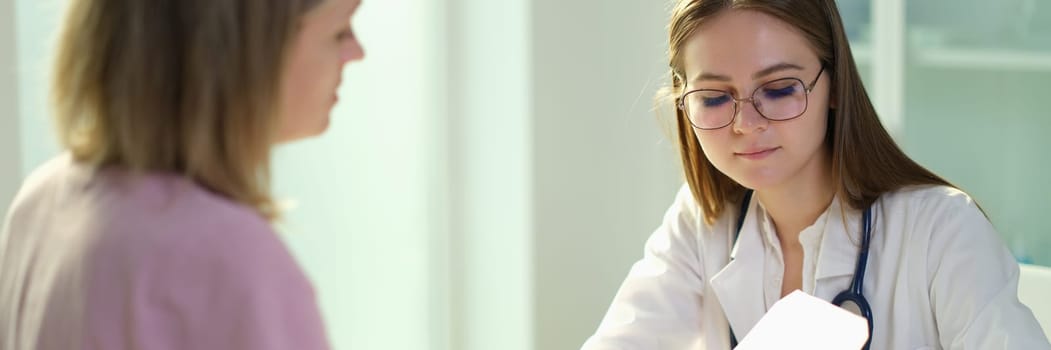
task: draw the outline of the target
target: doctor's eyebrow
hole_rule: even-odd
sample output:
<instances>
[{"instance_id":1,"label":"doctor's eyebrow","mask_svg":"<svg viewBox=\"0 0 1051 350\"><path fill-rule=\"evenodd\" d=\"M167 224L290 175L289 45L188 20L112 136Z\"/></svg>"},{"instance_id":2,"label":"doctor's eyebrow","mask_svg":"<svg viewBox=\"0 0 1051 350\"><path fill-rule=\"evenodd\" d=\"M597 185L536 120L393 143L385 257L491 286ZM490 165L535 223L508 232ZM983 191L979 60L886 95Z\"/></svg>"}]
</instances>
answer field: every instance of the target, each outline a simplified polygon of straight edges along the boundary
<instances>
[{"instance_id":1,"label":"doctor's eyebrow","mask_svg":"<svg viewBox=\"0 0 1051 350\"><path fill-rule=\"evenodd\" d=\"M706 72L702 72L702 73L690 80L690 82L694 83L706 81L713 81L728 82L732 80L729 76L714 73Z\"/></svg>"},{"instance_id":2,"label":"doctor's eyebrow","mask_svg":"<svg viewBox=\"0 0 1051 350\"><path fill-rule=\"evenodd\" d=\"M752 77L755 81L769 75L786 70L797 70L802 71L804 68L796 64L785 62L781 62L762 69L753 74ZM694 83L706 81L713 81L728 82L733 80L729 76L710 72L702 72L690 80L691 83Z\"/></svg>"},{"instance_id":3,"label":"doctor's eyebrow","mask_svg":"<svg viewBox=\"0 0 1051 350\"><path fill-rule=\"evenodd\" d=\"M796 70L800 71L805 70L801 66L794 64L785 62L781 62L776 64L769 67L763 69L753 74L753 79L759 79L777 72L788 70Z\"/></svg>"}]
</instances>

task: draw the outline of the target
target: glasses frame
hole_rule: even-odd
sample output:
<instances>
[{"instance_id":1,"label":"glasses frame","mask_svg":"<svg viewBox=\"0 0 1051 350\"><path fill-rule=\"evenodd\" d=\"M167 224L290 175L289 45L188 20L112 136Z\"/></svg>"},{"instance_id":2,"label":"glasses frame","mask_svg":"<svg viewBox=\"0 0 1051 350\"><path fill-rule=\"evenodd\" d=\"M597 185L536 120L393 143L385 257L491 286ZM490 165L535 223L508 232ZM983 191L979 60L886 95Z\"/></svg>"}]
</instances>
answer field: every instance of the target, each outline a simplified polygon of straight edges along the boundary
<instances>
[{"instance_id":1,"label":"glasses frame","mask_svg":"<svg viewBox=\"0 0 1051 350\"><path fill-rule=\"evenodd\" d=\"M824 70L824 66L822 66L818 73L809 85L804 83L801 79L794 77L790 77L772 80L762 84L754 90L748 98L739 99L733 94L724 90L716 89L702 89L686 90L679 98L676 104L693 127L703 130L715 130L723 128L733 124L740 109L740 102L749 102L763 118L772 121L788 121L799 117L806 113L809 103L809 95L814 88ZM794 80L804 87L804 109L798 114L791 117L780 119L771 118L765 115L760 109L760 105L756 103L756 93L762 88L770 84L789 80ZM685 105L686 97L691 94L699 92L720 92L730 96L734 103L731 117L727 123L721 126L706 128L696 125L690 116L688 110Z\"/></svg>"}]
</instances>

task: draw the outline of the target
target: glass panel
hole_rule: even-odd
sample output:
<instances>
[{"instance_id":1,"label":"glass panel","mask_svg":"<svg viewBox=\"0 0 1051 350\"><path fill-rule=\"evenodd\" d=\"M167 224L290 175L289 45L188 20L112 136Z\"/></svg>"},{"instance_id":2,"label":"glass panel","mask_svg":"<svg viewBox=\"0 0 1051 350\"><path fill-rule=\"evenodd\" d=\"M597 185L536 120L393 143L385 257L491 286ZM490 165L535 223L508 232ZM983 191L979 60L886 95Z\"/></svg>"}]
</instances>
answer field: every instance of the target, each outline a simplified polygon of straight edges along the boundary
<instances>
[{"instance_id":1,"label":"glass panel","mask_svg":"<svg viewBox=\"0 0 1051 350\"><path fill-rule=\"evenodd\" d=\"M1051 70L1051 2L1040 0L1006 0L991 2L980 0L925 0L907 2L905 102L905 115L902 142L908 153L922 163L970 193L984 209L1018 259L1024 262L1051 266L1051 235L1045 234L1051 227L1044 218L1051 210L1048 200L1051 196L1051 161L1047 150L1051 148L1051 118L1047 117L1046 102Z\"/></svg>"},{"instance_id":2,"label":"glass panel","mask_svg":"<svg viewBox=\"0 0 1051 350\"><path fill-rule=\"evenodd\" d=\"M871 5L869 0L836 0L838 5L847 36L851 43L851 48L861 76L868 86L871 82L871 42L872 24Z\"/></svg>"}]
</instances>

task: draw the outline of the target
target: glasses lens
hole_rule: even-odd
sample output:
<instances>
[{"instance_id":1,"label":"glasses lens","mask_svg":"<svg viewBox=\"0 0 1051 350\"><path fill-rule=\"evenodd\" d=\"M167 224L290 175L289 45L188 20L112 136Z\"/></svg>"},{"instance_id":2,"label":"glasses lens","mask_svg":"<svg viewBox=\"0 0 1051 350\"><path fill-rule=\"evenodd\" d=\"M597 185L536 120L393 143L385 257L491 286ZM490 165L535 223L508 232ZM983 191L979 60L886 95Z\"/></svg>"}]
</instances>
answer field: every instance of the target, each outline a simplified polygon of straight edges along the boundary
<instances>
[{"instance_id":1,"label":"glasses lens","mask_svg":"<svg viewBox=\"0 0 1051 350\"><path fill-rule=\"evenodd\" d=\"M734 102L732 96L725 92L714 90L699 90L688 93L685 97L683 102L687 115L694 126L703 129L714 129L723 127L729 124L733 116Z\"/></svg>"},{"instance_id":2,"label":"glasses lens","mask_svg":"<svg viewBox=\"0 0 1051 350\"><path fill-rule=\"evenodd\" d=\"M791 78L776 80L765 84L755 91L754 98L759 112L765 117L772 120L785 120L794 118L800 115L806 110L807 102L807 95L803 83L797 79Z\"/></svg>"}]
</instances>

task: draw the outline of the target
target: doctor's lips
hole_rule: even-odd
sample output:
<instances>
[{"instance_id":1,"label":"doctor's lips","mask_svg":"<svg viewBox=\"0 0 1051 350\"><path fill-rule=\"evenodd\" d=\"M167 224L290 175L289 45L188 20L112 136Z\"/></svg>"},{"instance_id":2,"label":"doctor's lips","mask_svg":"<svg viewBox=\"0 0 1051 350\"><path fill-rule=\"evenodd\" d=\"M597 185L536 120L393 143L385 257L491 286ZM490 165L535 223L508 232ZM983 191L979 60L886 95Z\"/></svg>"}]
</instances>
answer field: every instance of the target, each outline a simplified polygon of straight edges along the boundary
<instances>
[{"instance_id":1,"label":"doctor's lips","mask_svg":"<svg viewBox=\"0 0 1051 350\"><path fill-rule=\"evenodd\" d=\"M754 148L748 149L744 151L739 152L735 152L734 155L743 158L753 160L757 160L762 159L768 156L774 152L780 149L780 147L760 147L758 148Z\"/></svg>"}]
</instances>

